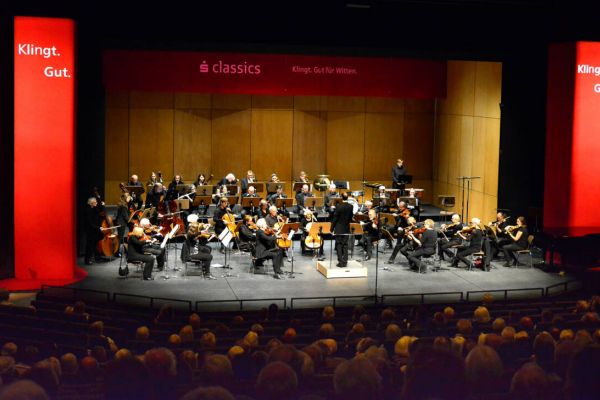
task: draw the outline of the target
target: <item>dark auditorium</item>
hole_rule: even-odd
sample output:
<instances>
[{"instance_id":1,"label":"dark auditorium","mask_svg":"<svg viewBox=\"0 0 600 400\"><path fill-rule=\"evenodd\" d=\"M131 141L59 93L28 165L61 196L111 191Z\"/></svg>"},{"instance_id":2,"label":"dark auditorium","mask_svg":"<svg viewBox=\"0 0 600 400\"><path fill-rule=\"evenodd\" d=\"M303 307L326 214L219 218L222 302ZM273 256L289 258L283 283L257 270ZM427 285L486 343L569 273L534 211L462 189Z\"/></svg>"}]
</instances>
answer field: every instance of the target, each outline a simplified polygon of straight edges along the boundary
<instances>
[{"instance_id":1,"label":"dark auditorium","mask_svg":"<svg viewBox=\"0 0 600 400\"><path fill-rule=\"evenodd\" d=\"M0 215L9 228L0 235L0 400L600 400L600 187L600 5L580 0L473 0L135 1L9 0L0 5L0 188Z\"/></svg>"}]
</instances>

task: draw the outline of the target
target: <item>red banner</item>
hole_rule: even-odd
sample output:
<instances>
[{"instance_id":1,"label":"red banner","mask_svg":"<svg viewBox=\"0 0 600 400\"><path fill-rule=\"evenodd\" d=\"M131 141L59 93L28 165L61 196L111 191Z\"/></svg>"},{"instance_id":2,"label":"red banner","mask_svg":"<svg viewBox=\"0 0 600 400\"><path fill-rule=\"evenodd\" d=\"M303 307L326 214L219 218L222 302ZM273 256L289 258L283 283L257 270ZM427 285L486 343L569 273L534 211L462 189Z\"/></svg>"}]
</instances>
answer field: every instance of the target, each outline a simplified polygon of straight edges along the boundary
<instances>
[{"instance_id":1,"label":"red banner","mask_svg":"<svg viewBox=\"0 0 600 400\"><path fill-rule=\"evenodd\" d=\"M441 61L389 58L368 58L259 54L131 51L109 50L104 53L104 83L107 90L116 91L157 91L306 96L310 95L390 97L423 99L446 97L446 63Z\"/></svg>"},{"instance_id":2,"label":"red banner","mask_svg":"<svg viewBox=\"0 0 600 400\"><path fill-rule=\"evenodd\" d=\"M15 224L15 278L26 280L57 280L73 278L75 259L75 207L74 200L75 178L74 97L74 21L67 19L16 17L14 28L14 212Z\"/></svg>"}]
</instances>

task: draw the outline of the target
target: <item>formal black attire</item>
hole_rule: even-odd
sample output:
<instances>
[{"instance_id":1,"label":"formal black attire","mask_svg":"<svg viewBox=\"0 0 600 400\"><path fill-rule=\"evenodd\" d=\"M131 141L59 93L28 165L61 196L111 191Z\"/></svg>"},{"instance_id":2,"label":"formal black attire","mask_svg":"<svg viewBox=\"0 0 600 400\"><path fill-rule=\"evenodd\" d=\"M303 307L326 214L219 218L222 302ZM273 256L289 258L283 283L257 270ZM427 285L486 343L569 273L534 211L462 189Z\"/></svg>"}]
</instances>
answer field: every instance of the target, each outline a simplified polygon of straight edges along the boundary
<instances>
[{"instance_id":1,"label":"formal black attire","mask_svg":"<svg viewBox=\"0 0 600 400\"><path fill-rule=\"evenodd\" d=\"M305 208L307 208L305 205L305 199L308 198L314 197L314 195L310 192L306 193L300 192L295 195L297 206L297 212L301 217L302 215L303 217Z\"/></svg>"},{"instance_id":2,"label":"formal black attire","mask_svg":"<svg viewBox=\"0 0 600 400\"><path fill-rule=\"evenodd\" d=\"M276 200L280 198L282 199L286 199L288 195L282 194L273 193L268 196L267 197L267 201L272 205L276 205ZM289 212L286 207L281 207L277 209L279 213L287 217L289 217Z\"/></svg>"},{"instance_id":3,"label":"formal black attire","mask_svg":"<svg viewBox=\"0 0 600 400\"><path fill-rule=\"evenodd\" d=\"M364 246L367 260L372 257L373 246L373 242L380 239L380 235L378 227L373 227L373 221L369 221L362 226L364 233L361 240L361 244Z\"/></svg>"},{"instance_id":4,"label":"formal black attire","mask_svg":"<svg viewBox=\"0 0 600 400\"><path fill-rule=\"evenodd\" d=\"M336 207L332 217L331 228L335 236L335 245L338 261L338 267L344 268L347 264L348 258L348 243L350 231L350 226L353 216L353 208L351 204L347 202L343 202Z\"/></svg>"},{"instance_id":5,"label":"formal black attire","mask_svg":"<svg viewBox=\"0 0 600 400\"><path fill-rule=\"evenodd\" d=\"M125 234L125 230L128 224L130 215L128 206L123 200L118 203L117 212L115 220L115 225L119 226L117 230L120 243L122 243Z\"/></svg>"},{"instance_id":6,"label":"formal black attire","mask_svg":"<svg viewBox=\"0 0 600 400\"><path fill-rule=\"evenodd\" d=\"M445 232L446 237L442 237L439 242L438 254L439 254L441 260L444 260L444 254L450 258L454 258L454 253L450 249L460 246L463 240L458 236L457 232L461 231L464 226L461 222L457 224L447 228Z\"/></svg>"},{"instance_id":7,"label":"formal black attire","mask_svg":"<svg viewBox=\"0 0 600 400\"><path fill-rule=\"evenodd\" d=\"M512 231L513 236L516 236L518 231L522 232L522 233L518 241L515 241L511 239L512 243L507 244L501 247L507 264L512 260L515 265L517 264L518 260L515 254L516 251L523 250L528 247L528 229L524 226L522 226Z\"/></svg>"},{"instance_id":8,"label":"formal black attire","mask_svg":"<svg viewBox=\"0 0 600 400\"><path fill-rule=\"evenodd\" d=\"M258 208L256 212L257 219L267 219L265 218L269 215L269 211L268 208L265 210Z\"/></svg>"},{"instance_id":9,"label":"formal black attire","mask_svg":"<svg viewBox=\"0 0 600 400\"><path fill-rule=\"evenodd\" d=\"M143 272L143 278L150 278L154 264L155 257L150 254L155 254L159 270L161 270L164 266L164 249L155 248L143 240L132 234L128 239L128 253L127 257L128 261L143 261L145 264Z\"/></svg>"},{"instance_id":10,"label":"formal black attire","mask_svg":"<svg viewBox=\"0 0 600 400\"><path fill-rule=\"evenodd\" d=\"M470 261L466 258L467 256L482 250L483 238L483 231L479 229L474 229L471 234L470 241L468 246L461 246L457 247L457 253L452 263L453 266L458 266L458 262L461 261L470 268L474 267L473 266Z\"/></svg>"},{"instance_id":11,"label":"formal black attire","mask_svg":"<svg viewBox=\"0 0 600 400\"><path fill-rule=\"evenodd\" d=\"M430 256L435 254L437 242L437 236L436 232L432 229L426 229L423 233L420 240L421 246L417 249L409 254L408 259L410 265L416 267L420 272L424 267L426 270L426 265L421 261L421 257L426 256Z\"/></svg>"},{"instance_id":12,"label":"formal black attire","mask_svg":"<svg viewBox=\"0 0 600 400\"><path fill-rule=\"evenodd\" d=\"M203 273L205 275L210 275L210 265L213 258L211 254L212 249L205 244L206 240L202 238L198 239L190 235L186 235L186 239L182 248L181 255L181 259L183 262L192 261L201 264Z\"/></svg>"},{"instance_id":13,"label":"formal black attire","mask_svg":"<svg viewBox=\"0 0 600 400\"><path fill-rule=\"evenodd\" d=\"M243 251L249 252L253 255L255 252L256 236L255 232L250 229L245 223L240 226L238 240L239 238L239 249Z\"/></svg>"},{"instance_id":14,"label":"formal black attire","mask_svg":"<svg viewBox=\"0 0 600 400\"><path fill-rule=\"evenodd\" d=\"M249 186L252 186L255 181L249 182L248 178L244 178L242 179L241 180L241 188L242 194L245 194L247 191Z\"/></svg>"},{"instance_id":15,"label":"formal black attire","mask_svg":"<svg viewBox=\"0 0 600 400\"><path fill-rule=\"evenodd\" d=\"M148 208L153 207L157 207L162 198L165 194L164 190L160 192L156 192L153 190L149 191L146 197L145 207Z\"/></svg>"},{"instance_id":16,"label":"formal black attire","mask_svg":"<svg viewBox=\"0 0 600 400\"><path fill-rule=\"evenodd\" d=\"M244 198L254 198L253 205L252 207L245 207L244 210L245 210L247 214L254 215L256 212L259 206L259 196L255 193L251 195L247 193L245 193L241 196Z\"/></svg>"},{"instance_id":17,"label":"formal black attire","mask_svg":"<svg viewBox=\"0 0 600 400\"><path fill-rule=\"evenodd\" d=\"M505 231L505 229L508 225L508 221L505 220L501 223L497 224L496 237L490 242L491 248L491 257L495 258L498 253L502 251L503 246L514 243L513 241L508 235Z\"/></svg>"},{"instance_id":18,"label":"formal black attire","mask_svg":"<svg viewBox=\"0 0 600 400\"><path fill-rule=\"evenodd\" d=\"M395 165L392 169L392 184L393 188L402 189L400 190L404 191L405 184L404 184L403 180L407 174L407 170L404 166L400 167L397 166L399 165Z\"/></svg>"},{"instance_id":19,"label":"formal black attire","mask_svg":"<svg viewBox=\"0 0 600 400\"><path fill-rule=\"evenodd\" d=\"M398 239L390 257L387 263L392 263L399 252L405 256L408 260L409 252L414 250L414 242L409 238L405 234L404 229L400 230L399 228L398 233ZM417 228L416 224L413 229Z\"/></svg>"},{"instance_id":20,"label":"formal black attire","mask_svg":"<svg viewBox=\"0 0 600 400\"><path fill-rule=\"evenodd\" d=\"M213 216L213 220L215 223L214 227L216 235L220 235L222 231L226 228L225 222L223 221L223 217L228 213L226 209L222 209L221 207L217 207L214 212Z\"/></svg>"},{"instance_id":21,"label":"formal black attire","mask_svg":"<svg viewBox=\"0 0 600 400\"><path fill-rule=\"evenodd\" d=\"M267 235L263 230L258 230L256 234L256 260L258 263L267 259L272 259L273 263L273 267L275 274L282 274L283 258L283 253L280 249L276 247L276 239L275 235Z\"/></svg>"},{"instance_id":22,"label":"formal black attire","mask_svg":"<svg viewBox=\"0 0 600 400\"><path fill-rule=\"evenodd\" d=\"M85 255L84 259L85 263L90 263L94 258L98 242L103 238L103 234L101 230L102 219L99 214L98 207L92 207L87 204L85 211L85 228L86 238Z\"/></svg>"},{"instance_id":23,"label":"formal black attire","mask_svg":"<svg viewBox=\"0 0 600 400\"><path fill-rule=\"evenodd\" d=\"M218 182L218 186L227 185L231 186L232 185L237 185L237 179L233 181L229 181L224 177Z\"/></svg>"},{"instance_id":24,"label":"formal black attire","mask_svg":"<svg viewBox=\"0 0 600 400\"><path fill-rule=\"evenodd\" d=\"M274 217L269 214L264 218L268 226L268 227L273 228L278 221L277 216Z\"/></svg>"},{"instance_id":25,"label":"formal black attire","mask_svg":"<svg viewBox=\"0 0 600 400\"><path fill-rule=\"evenodd\" d=\"M334 206L330 206L329 204L331 200L332 199L341 197L339 193L336 192L334 193L327 192L324 197L324 204L325 202L324 208L327 212L328 213L330 218L332 218L336 207Z\"/></svg>"}]
</instances>

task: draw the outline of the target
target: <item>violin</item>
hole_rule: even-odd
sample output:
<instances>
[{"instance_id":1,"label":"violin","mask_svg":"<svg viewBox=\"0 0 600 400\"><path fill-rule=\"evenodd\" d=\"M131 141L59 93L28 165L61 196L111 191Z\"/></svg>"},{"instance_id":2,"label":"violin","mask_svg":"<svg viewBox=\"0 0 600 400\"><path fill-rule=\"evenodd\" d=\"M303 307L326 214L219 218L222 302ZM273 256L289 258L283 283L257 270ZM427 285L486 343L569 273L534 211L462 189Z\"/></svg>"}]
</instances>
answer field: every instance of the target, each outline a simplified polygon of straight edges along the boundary
<instances>
[{"instance_id":1,"label":"violin","mask_svg":"<svg viewBox=\"0 0 600 400\"><path fill-rule=\"evenodd\" d=\"M512 225L514 226L509 226L505 227L505 232L508 233L513 232L513 231L518 229L520 227L517 225Z\"/></svg>"}]
</instances>

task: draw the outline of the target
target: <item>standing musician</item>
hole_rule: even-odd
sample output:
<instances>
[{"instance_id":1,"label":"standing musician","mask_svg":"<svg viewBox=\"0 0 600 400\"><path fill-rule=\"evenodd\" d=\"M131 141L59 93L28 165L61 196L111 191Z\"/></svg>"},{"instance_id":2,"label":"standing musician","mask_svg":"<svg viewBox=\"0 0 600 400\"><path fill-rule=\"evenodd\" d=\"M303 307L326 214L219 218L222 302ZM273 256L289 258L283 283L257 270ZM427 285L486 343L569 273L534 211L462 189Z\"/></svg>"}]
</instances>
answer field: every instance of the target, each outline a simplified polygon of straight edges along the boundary
<instances>
[{"instance_id":1,"label":"standing musician","mask_svg":"<svg viewBox=\"0 0 600 400\"><path fill-rule=\"evenodd\" d=\"M308 198L314 197L314 195L310 192L309 191L309 185L307 184L303 184L301 192L297 193L296 195L297 211L298 215L302 216L307 208L306 206L305 208L305 199Z\"/></svg>"},{"instance_id":2,"label":"standing musician","mask_svg":"<svg viewBox=\"0 0 600 400\"><path fill-rule=\"evenodd\" d=\"M248 190L249 186L253 183L257 181L254 174L252 170L248 170L247 173L246 177L241 179L241 188L242 194L245 194Z\"/></svg>"},{"instance_id":3,"label":"standing musician","mask_svg":"<svg viewBox=\"0 0 600 400\"><path fill-rule=\"evenodd\" d=\"M418 246L417 249L409 254L408 258L410 267L417 269L420 272L426 272L426 265L422 262L421 257L434 255L436 250L437 240L437 233L433 230L434 226L434 221L430 219L425 219L424 224L425 230L422 234L420 239L413 239Z\"/></svg>"},{"instance_id":4,"label":"standing musician","mask_svg":"<svg viewBox=\"0 0 600 400\"><path fill-rule=\"evenodd\" d=\"M217 279L210 273L210 266L213 256L210 254L212 250L207 244L209 235L208 230L209 225L196 222L191 222L188 227L187 233L185 239L185 243L182 248L181 255L181 259L183 262L190 261L200 263L202 266L203 275L205 279Z\"/></svg>"},{"instance_id":5,"label":"standing musician","mask_svg":"<svg viewBox=\"0 0 600 400\"><path fill-rule=\"evenodd\" d=\"M403 164L403 160L399 158L396 164L392 169L392 187L401 190L400 195L403 195L404 190L405 186L404 180L406 175L407 175L407 171Z\"/></svg>"},{"instance_id":6,"label":"standing musician","mask_svg":"<svg viewBox=\"0 0 600 400\"><path fill-rule=\"evenodd\" d=\"M142 187L142 191L138 196L134 193L132 193L133 200L136 205L136 209L140 209L143 205L143 201L141 196L145 191L142 184L139 180L137 175L133 174L130 178L130 181L128 182L128 186L137 186Z\"/></svg>"},{"instance_id":7,"label":"standing musician","mask_svg":"<svg viewBox=\"0 0 600 400\"><path fill-rule=\"evenodd\" d=\"M373 242L380 239L379 223L375 209L371 209L368 214L369 218L369 221L365 223L361 223L364 233L361 239L361 244L365 250L365 256L364 260L366 261L370 260L372 256L373 246Z\"/></svg>"},{"instance_id":8,"label":"standing musician","mask_svg":"<svg viewBox=\"0 0 600 400\"><path fill-rule=\"evenodd\" d=\"M470 241L468 245L462 245L457 247L457 253L452 262L452 267L457 267L460 260L470 269L472 269L474 265L466 258L467 256L482 250L483 238L483 232L480 226L481 222L479 218L472 218L471 221L470 226L466 227L456 233L463 239L467 240L466 234L470 234ZM486 261L483 266L488 265Z\"/></svg>"},{"instance_id":9,"label":"standing musician","mask_svg":"<svg viewBox=\"0 0 600 400\"><path fill-rule=\"evenodd\" d=\"M87 201L87 205L85 211L85 225L86 241L84 262L88 265L92 264L95 257L98 242L103 238L102 229L102 221L98 209L98 202L96 197L90 197Z\"/></svg>"},{"instance_id":10,"label":"standing musician","mask_svg":"<svg viewBox=\"0 0 600 400\"><path fill-rule=\"evenodd\" d=\"M245 215L243 218L243 223L239 229L239 249L254 254L256 241L256 233L257 228L254 223L253 218L249 215Z\"/></svg>"},{"instance_id":11,"label":"standing musician","mask_svg":"<svg viewBox=\"0 0 600 400\"><path fill-rule=\"evenodd\" d=\"M269 214L269 205L267 201L263 199L259 202L259 206L258 209L256 213L256 219L266 218Z\"/></svg>"},{"instance_id":12,"label":"standing musician","mask_svg":"<svg viewBox=\"0 0 600 400\"><path fill-rule=\"evenodd\" d=\"M120 243L123 243L123 239L125 235L125 229L129 221L130 215L130 208L132 205L132 198L129 192L125 188L125 184L121 182L120 186L122 191L119 201L117 205L117 212L115 222L119 227L117 230Z\"/></svg>"},{"instance_id":13,"label":"standing musician","mask_svg":"<svg viewBox=\"0 0 600 400\"><path fill-rule=\"evenodd\" d=\"M257 266L260 266L264 260L271 259L273 263L274 275L274 279L283 279L283 273L282 269L283 263L283 251L276 246L277 237L269 227L264 219L259 219L256 224L258 229L256 233L256 256Z\"/></svg>"},{"instance_id":14,"label":"standing musician","mask_svg":"<svg viewBox=\"0 0 600 400\"><path fill-rule=\"evenodd\" d=\"M508 235L512 242L501 247L505 257L505 267L510 267L510 260L513 260L513 264L514 266L518 265L518 259L514 252L525 249L529 246L528 239L528 232L526 224L525 217L519 216L516 221L517 225L505 227L505 231Z\"/></svg>"},{"instance_id":15,"label":"standing musician","mask_svg":"<svg viewBox=\"0 0 600 400\"><path fill-rule=\"evenodd\" d=\"M336 207L329 204L332 199L336 198L340 198L340 194L337 192L337 188L335 184L331 183L328 188L328 190L325 194L324 199L324 211L325 211L329 214L329 218L332 218Z\"/></svg>"},{"instance_id":16,"label":"standing musician","mask_svg":"<svg viewBox=\"0 0 600 400\"><path fill-rule=\"evenodd\" d=\"M177 187L179 185L183 185L184 183L182 179L181 175L175 175L172 180L169 184L167 192L167 200L170 200L177 199L179 193Z\"/></svg>"},{"instance_id":17,"label":"standing musician","mask_svg":"<svg viewBox=\"0 0 600 400\"><path fill-rule=\"evenodd\" d=\"M314 255L314 249L309 248L306 244L306 240L309 235L310 229L313 222L318 222L314 214L310 209L306 209L303 216L300 220L300 227L302 231L300 242L302 255ZM323 240L321 236L321 244L318 249L317 257L322 258L324 253L323 246Z\"/></svg>"},{"instance_id":18,"label":"standing musician","mask_svg":"<svg viewBox=\"0 0 600 400\"><path fill-rule=\"evenodd\" d=\"M337 267L342 268L346 267L348 259L348 243L350 231L350 226L353 216L353 206L348 201L348 194L343 192L342 196L343 202L334 210L331 225L331 229L335 236L335 246L338 262Z\"/></svg>"},{"instance_id":19,"label":"standing musician","mask_svg":"<svg viewBox=\"0 0 600 400\"><path fill-rule=\"evenodd\" d=\"M450 258L454 258L454 253L450 249L460 246L462 242L461 238L457 233L462 230L464 226L461 221L461 218L459 214L453 214L451 218L451 224L441 224L441 236L442 236L439 240L439 245L438 252L441 260L444 260L444 254Z\"/></svg>"},{"instance_id":20,"label":"standing musician","mask_svg":"<svg viewBox=\"0 0 600 400\"><path fill-rule=\"evenodd\" d=\"M415 250L415 242L411 239L415 236L410 236L409 233L417 229L417 223L415 218L411 216L407 218L407 227L398 230L398 238L395 246L390 257L386 262L386 264L393 264L396 257L399 251L403 255L408 259L409 251Z\"/></svg>"},{"instance_id":21,"label":"standing musician","mask_svg":"<svg viewBox=\"0 0 600 400\"><path fill-rule=\"evenodd\" d=\"M228 202L227 198L221 198L219 201L218 206L215 210L213 216L214 225L216 236L220 235L223 230L224 230L226 226L224 220L223 222L223 217L231 211L228 207Z\"/></svg>"},{"instance_id":22,"label":"standing musician","mask_svg":"<svg viewBox=\"0 0 600 400\"><path fill-rule=\"evenodd\" d=\"M128 239L128 261L143 261L145 265L143 272L143 280L153 280L151 275L154 263L155 255L158 266L158 270L162 271L164 267L164 260L165 250L160 248L160 245L156 244L154 239L151 239L144 234L143 228L138 226L134 228Z\"/></svg>"}]
</instances>

